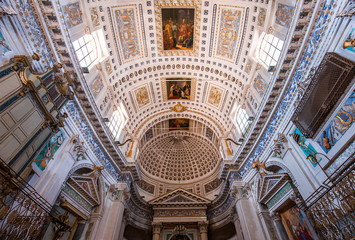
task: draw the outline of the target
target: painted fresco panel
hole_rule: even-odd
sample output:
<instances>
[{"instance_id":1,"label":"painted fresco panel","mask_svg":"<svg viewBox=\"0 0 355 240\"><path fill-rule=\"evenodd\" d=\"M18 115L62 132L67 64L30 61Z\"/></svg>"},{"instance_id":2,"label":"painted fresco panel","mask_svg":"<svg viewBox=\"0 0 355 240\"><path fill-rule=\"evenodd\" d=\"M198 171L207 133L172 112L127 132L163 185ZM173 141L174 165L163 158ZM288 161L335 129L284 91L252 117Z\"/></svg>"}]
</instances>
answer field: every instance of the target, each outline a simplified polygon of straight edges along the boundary
<instances>
[{"instance_id":1,"label":"painted fresco panel","mask_svg":"<svg viewBox=\"0 0 355 240\"><path fill-rule=\"evenodd\" d=\"M139 87L134 90L134 92L136 103L139 109L151 103L150 96L148 88L148 85L144 85L140 87Z\"/></svg>"},{"instance_id":2,"label":"painted fresco panel","mask_svg":"<svg viewBox=\"0 0 355 240\"><path fill-rule=\"evenodd\" d=\"M5 40L4 36L2 34L0 30L0 55L6 55L4 54L12 50L10 48L8 45Z\"/></svg>"},{"instance_id":3,"label":"painted fresco panel","mask_svg":"<svg viewBox=\"0 0 355 240\"><path fill-rule=\"evenodd\" d=\"M332 148L342 137L353 124L355 121L355 89L350 96L343 105L327 127L325 129L322 134L317 141L318 143L327 154Z\"/></svg>"},{"instance_id":4,"label":"painted fresco panel","mask_svg":"<svg viewBox=\"0 0 355 240\"><path fill-rule=\"evenodd\" d=\"M300 135L300 138L298 142L297 143L305 155L307 157L312 154L318 153L317 152L312 145L307 143L307 140L303 135L302 133L297 127L292 134L293 137L295 133ZM314 167L318 166L317 165L310 161L313 166ZM323 159L317 156L319 162Z\"/></svg>"},{"instance_id":5,"label":"painted fresco panel","mask_svg":"<svg viewBox=\"0 0 355 240\"><path fill-rule=\"evenodd\" d=\"M115 34L116 38L119 41L118 46L120 54L125 62L130 61L134 59L140 58L143 56L142 52L143 50L141 41L140 34L141 29L140 28L138 10L136 5L125 5L119 6L112 7L112 15Z\"/></svg>"},{"instance_id":6,"label":"painted fresco panel","mask_svg":"<svg viewBox=\"0 0 355 240\"><path fill-rule=\"evenodd\" d=\"M207 127L206 128L206 137L211 140L212 140L213 136L213 130Z\"/></svg>"},{"instance_id":7,"label":"painted fresco panel","mask_svg":"<svg viewBox=\"0 0 355 240\"><path fill-rule=\"evenodd\" d=\"M51 137L51 138L45 145L37 156L34 160L34 162L38 167L39 169L43 171L46 167L50 160L52 160L56 152L60 147L65 139L63 134L60 130L58 133Z\"/></svg>"},{"instance_id":8,"label":"painted fresco panel","mask_svg":"<svg viewBox=\"0 0 355 240\"><path fill-rule=\"evenodd\" d=\"M220 11L220 16L217 45L215 53L216 57L220 57L227 60L233 60L235 51L236 51L236 47L240 41L243 24L242 26L243 20L243 8L222 8Z\"/></svg>"},{"instance_id":9,"label":"painted fresco panel","mask_svg":"<svg viewBox=\"0 0 355 240\"><path fill-rule=\"evenodd\" d=\"M178 118L176 119L169 119L169 131L178 130L189 130L189 119L186 119Z\"/></svg>"},{"instance_id":10,"label":"painted fresco panel","mask_svg":"<svg viewBox=\"0 0 355 240\"><path fill-rule=\"evenodd\" d=\"M267 85L265 80L262 78L260 74L258 74L256 78L255 78L253 82L253 86L256 91L259 95L260 97L264 97L263 96L266 90Z\"/></svg>"},{"instance_id":11,"label":"painted fresco panel","mask_svg":"<svg viewBox=\"0 0 355 240\"><path fill-rule=\"evenodd\" d=\"M294 9L295 8L284 4L279 3L277 8L276 15L276 23L280 25L285 27L289 27L291 23L293 15Z\"/></svg>"},{"instance_id":12,"label":"painted fresco panel","mask_svg":"<svg viewBox=\"0 0 355 240\"><path fill-rule=\"evenodd\" d=\"M83 23L82 14L82 12L80 8L79 2L75 2L75 3L65 5L62 7L64 16L64 18L69 29L82 23Z\"/></svg>"},{"instance_id":13,"label":"painted fresco panel","mask_svg":"<svg viewBox=\"0 0 355 240\"><path fill-rule=\"evenodd\" d=\"M211 84L210 87L208 96L207 101L207 103L217 108L219 108L223 98L224 92L224 90L216 86Z\"/></svg>"},{"instance_id":14,"label":"painted fresco panel","mask_svg":"<svg viewBox=\"0 0 355 240\"><path fill-rule=\"evenodd\" d=\"M164 50L189 50L193 49L194 21L195 9L191 8L161 8L162 13L162 17L163 45Z\"/></svg>"},{"instance_id":15,"label":"painted fresco panel","mask_svg":"<svg viewBox=\"0 0 355 240\"><path fill-rule=\"evenodd\" d=\"M351 52L354 53L355 53L355 47L354 47L349 44L352 40L353 39L355 39L355 28L352 28L348 36L345 41L346 42L348 43L344 43L345 48L346 50Z\"/></svg>"},{"instance_id":16,"label":"painted fresco panel","mask_svg":"<svg viewBox=\"0 0 355 240\"><path fill-rule=\"evenodd\" d=\"M100 76L98 75L97 75L90 85L90 87L91 91L95 98L96 97L97 97L103 88L104 87L103 82Z\"/></svg>"},{"instance_id":17,"label":"painted fresco panel","mask_svg":"<svg viewBox=\"0 0 355 240\"><path fill-rule=\"evenodd\" d=\"M313 240L313 237L306 222L304 217L301 213L299 209L295 206L280 214L282 219L282 221L287 231L288 235L291 240L300 240L298 239L307 240Z\"/></svg>"}]
</instances>

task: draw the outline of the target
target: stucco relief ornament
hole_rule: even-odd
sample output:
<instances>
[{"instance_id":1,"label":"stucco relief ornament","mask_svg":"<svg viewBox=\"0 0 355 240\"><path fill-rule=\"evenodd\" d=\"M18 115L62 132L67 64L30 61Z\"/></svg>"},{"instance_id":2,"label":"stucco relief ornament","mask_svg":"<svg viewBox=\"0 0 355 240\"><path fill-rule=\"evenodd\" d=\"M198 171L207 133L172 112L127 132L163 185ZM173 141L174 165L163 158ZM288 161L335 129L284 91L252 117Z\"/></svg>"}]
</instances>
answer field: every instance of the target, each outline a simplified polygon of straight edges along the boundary
<instances>
[{"instance_id":1,"label":"stucco relief ornament","mask_svg":"<svg viewBox=\"0 0 355 240\"><path fill-rule=\"evenodd\" d=\"M287 149L285 145L285 141L286 143L287 141L285 137L282 133L278 133L277 137L274 141L274 143L271 147L273 153L272 156L275 157L279 158L283 158L284 154L285 154Z\"/></svg>"},{"instance_id":2,"label":"stucco relief ornament","mask_svg":"<svg viewBox=\"0 0 355 240\"><path fill-rule=\"evenodd\" d=\"M186 110L186 108L182 105L179 103L175 105L172 109L173 111L178 112L182 112Z\"/></svg>"},{"instance_id":3,"label":"stucco relief ornament","mask_svg":"<svg viewBox=\"0 0 355 240\"><path fill-rule=\"evenodd\" d=\"M273 34L274 32L274 28L273 27L269 27L268 32L268 34Z\"/></svg>"},{"instance_id":4,"label":"stucco relief ornament","mask_svg":"<svg viewBox=\"0 0 355 240\"><path fill-rule=\"evenodd\" d=\"M75 160L79 161L81 160L85 160L85 156L87 149L84 145L84 142L79 140L79 135L74 135L74 137L72 139L72 143L74 144L73 148L73 152Z\"/></svg>"},{"instance_id":5,"label":"stucco relief ornament","mask_svg":"<svg viewBox=\"0 0 355 240\"><path fill-rule=\"evenodd\" d=\"M90 29L87 25L84 30L85 34L91 34L91 33Z\"/></svg>"},{"instance_id":6,"label":"stucco relief ornament","mask_svg":"<svg viewBox=\"0 0 355 240\"><path fill-rule=\"evenodd\" d=\"M17 13L13 8L5 3L1 2L0 3L0 15L16 15Z\"/></svg>"}]
</instances>

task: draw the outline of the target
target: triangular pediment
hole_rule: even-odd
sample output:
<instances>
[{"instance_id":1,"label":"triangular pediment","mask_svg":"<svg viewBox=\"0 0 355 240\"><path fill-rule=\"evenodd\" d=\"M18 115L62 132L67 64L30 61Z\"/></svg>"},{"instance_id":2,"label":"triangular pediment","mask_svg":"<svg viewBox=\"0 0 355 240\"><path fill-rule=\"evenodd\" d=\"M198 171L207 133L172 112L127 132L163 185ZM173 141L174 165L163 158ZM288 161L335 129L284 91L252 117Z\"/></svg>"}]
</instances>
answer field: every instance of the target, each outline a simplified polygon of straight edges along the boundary
<instances>
[{"instance_id":1,"label":"triangular pediment","mask_svg":"<svg viewBox=\"0 0 355 240\"><path fill-rule=\"evenodd\" d=\"M100 204L99 191L98 193L97 183L96 179L89 176L72 175L68 180L68 183L90 202L95 205L99 205Z\"/></svg>"},{"instance_id":2,"label":"triangular pediment","mask_svg":"<svg viewBox=\"0 0 355 240\"><path fill-rule=\"evenodd\" d=\"M180 205L189 206L207 206L211 201L196 194L190 192L180 188L172 191L149 201L149 203L153 205L154 206L178 206L176 205L182 206Z\"/></svg>"},{"instance_id":3,"label":"triangular pediment","mask_svg":"<svg viewBox=\"0 0 355 240\"><path fill-rule=\"evenodd\" d=\"M263 203L268 197L272 195L279 190L279 188L283 186L285 182L290 181L289 176L285 173L282 173L278 174L270 174L262 176L260 180L260 185L259 192L258 196L259 202Z\"/></svg>"}]
</instances>

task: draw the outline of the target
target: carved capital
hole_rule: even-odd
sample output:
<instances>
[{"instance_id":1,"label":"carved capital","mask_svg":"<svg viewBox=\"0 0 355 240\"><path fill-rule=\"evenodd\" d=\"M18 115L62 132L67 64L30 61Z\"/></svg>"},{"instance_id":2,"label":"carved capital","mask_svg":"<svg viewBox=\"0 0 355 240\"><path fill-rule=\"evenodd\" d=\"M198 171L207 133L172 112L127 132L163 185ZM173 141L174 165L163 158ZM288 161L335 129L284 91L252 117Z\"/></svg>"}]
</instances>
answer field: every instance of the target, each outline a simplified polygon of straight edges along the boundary
<instances>
[{"instance_id":1,"label":"carved capital","mask_svg":"<svg viewBox=\"0 0 355 240\"><path fill-rule=\"evenodd\" d=\"M291 197L290 195L290 199L296 203L298 205L299 205L303 202L302 198L299 194L295 193L292 193Z\"/></svg>"},{"instance_id":2,"label":"carved capital","mask_svg":"<svg viewBox=\"0 0 355 240\"><path fill-rule=\"evenodd\" d=\"M272 220L276 222L277 221L281 221L281 218L278 212L274 212L274 211L270 213L270 218L271 216Z\"/></svg>"},{"instance_id":3,"label":"carved capital","mask_svg":"<svg viewBox=\"0 0 355 240\"><path fill-rule=\"evenodd\" d=\"M198 222L198 226L200 231L200 233L207 233L208 229L208 221L200 221L202 222Z\"/></svg>"},{"instance_id":4,"label":"carved capital","mask_svg":"<svg viewBox=\"0 0 355 240\"><path fill-rule=\"evenodd\" d=\"M158 222L157 224L157 222L153 222L152 225L153 234L160 234L162 226L162 223Z\"/></svg>"}]
</instances>

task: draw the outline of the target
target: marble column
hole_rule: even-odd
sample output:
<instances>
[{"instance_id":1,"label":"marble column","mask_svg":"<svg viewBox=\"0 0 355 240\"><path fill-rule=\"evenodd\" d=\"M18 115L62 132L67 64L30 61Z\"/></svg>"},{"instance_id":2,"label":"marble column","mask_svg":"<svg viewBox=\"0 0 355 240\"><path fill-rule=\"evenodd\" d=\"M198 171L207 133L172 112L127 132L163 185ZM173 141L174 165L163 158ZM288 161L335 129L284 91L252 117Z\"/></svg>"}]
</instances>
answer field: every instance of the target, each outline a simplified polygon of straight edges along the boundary
<instances>
[{"instance_id":1,"label":"marble column","mask_svg":"<svg viewBox=\"0 0 355 240\"><path fill-rule=\"evenodd\" d=\"M208 240L208 234L207 236L208 226L208 221L201 221L203 222L198 222L199 229L201 238L201 240Z\"/></svg>"},{"instance_id":2,"label":"marble column","mask_svg":"<svg viewBox=\"0 0 355 240\"><path fill-rule=\"evenodd\" d=\"M246 189L237 188L238 192L237 197L238 199L236 203L236 209L240 220L240 224L243 234L245 240L264 240L268 239L264 232L262 224L257 214L256 205L254 199L250 195Z\"/></svg>"},{"instance_id":3,"label":"marble column","mask_svg":"<svg viewBox=\"0 0 355 240\"><path fill-rule=\"evenodd\" d=\"M121 183L115 185L111 187L110 192L110 197L106 200L105 205L105 209L103 218L100 225L96 239L110 239L114 240L119 239L119 236L122 225L125 207L123 203L127 187L126 184Z\"/></svg>"},{"instance_id":4,"label":"marble column","mask_svg":"<svg viewBox=\"0 0 355 240\"><path fill-rule=\"evenodd\" d=\"M278 239L278 235L277 234L269 212L267 208L263 205L259 203L256 203L257 209L257 213L260 220L262 224L264 230L265 236L266 234L267 239L276 240Z\"/></svg>"},{"instance_id":5,"label":"marble column","mask_svg":"<svg viewBox=\"0 0 355 240\"><path fill-rule=\"evenodd\" d=\"M234 209L230 217L231 217L231 221L232 221L235 227L236 233L236 240L244 240L242 229L240 224L240 220L236 211L236 209Z\"/></svg>"},{"instance_id":6,"label":"marble column","mask_svg":"<svg viewBox=\"0 0 355 240\"><path fill-rule=\"evenodd\" d=\"M152 225L153 230L152 233L153 231L153 236L152 240L158 240L160 239L160 235L162 224L163 223L159 223L153 222Z\"/></svg>"},{"instance_id":7,"label":"marble column","mask_svg":"<svg viewBox=\"0 0 355 240\"><path fill-rule=\"evenodd\" d=\"M287 233L282 223L281 217L280 217L279 213L275 212L270 213L270 215L272 218L274 225L276 229L277 234L279 238L279 239L284 240L288 240L289 238Z\"/></svg>"}]
</instances>

